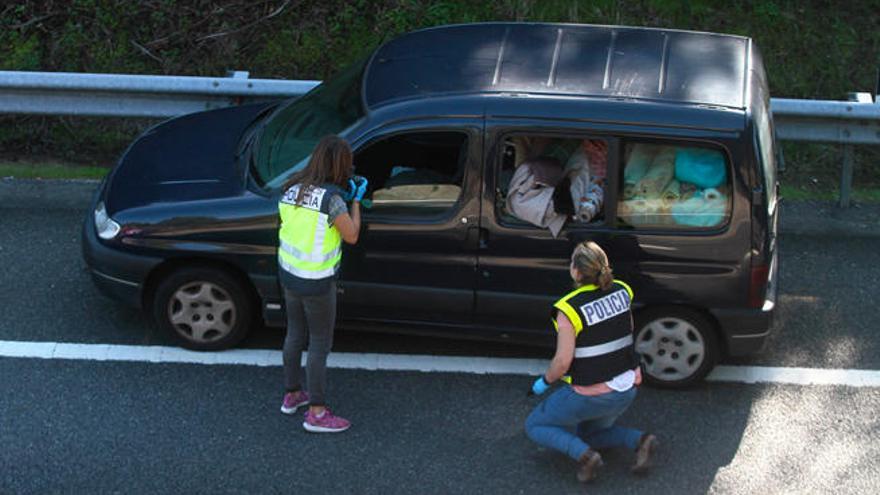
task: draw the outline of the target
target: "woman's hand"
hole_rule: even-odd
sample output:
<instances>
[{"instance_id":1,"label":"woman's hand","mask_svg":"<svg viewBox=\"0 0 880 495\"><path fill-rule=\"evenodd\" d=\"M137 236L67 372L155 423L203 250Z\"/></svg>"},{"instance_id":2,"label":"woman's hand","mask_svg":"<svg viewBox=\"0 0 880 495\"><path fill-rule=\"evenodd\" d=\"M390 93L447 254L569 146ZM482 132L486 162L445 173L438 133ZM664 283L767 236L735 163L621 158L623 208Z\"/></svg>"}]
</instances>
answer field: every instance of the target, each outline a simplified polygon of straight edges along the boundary
<instances>
[{"instance_id":1,"label":"woman's hand","mask_svg":"<svg viewBox=\"0 0 880 495\"><path fill-rule=\"evenodd\" d=\"M366 177L360 176L355 176L354 180L356 184L356 189L354 195L354 200L360 202L363 198L366 192L368 184Z\"/></svg>"}]
</instances>

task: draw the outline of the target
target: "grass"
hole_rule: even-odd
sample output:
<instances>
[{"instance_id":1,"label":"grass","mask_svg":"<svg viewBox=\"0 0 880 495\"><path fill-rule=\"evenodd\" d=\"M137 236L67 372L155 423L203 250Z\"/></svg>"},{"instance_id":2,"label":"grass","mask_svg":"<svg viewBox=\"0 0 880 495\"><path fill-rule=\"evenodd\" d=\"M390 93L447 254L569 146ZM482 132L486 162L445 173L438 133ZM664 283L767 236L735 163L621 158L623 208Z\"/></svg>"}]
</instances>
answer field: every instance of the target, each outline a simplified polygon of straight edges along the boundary
<instances>
[{"instance_id":1,"label":"grass","mask_svg":"<svg viewBox=\"0 0 880 495\"><path fill-rule=\"evenodd\" d=\"M839 200L839 191L837 188L829 189L820 189L814 186L786 185L782 184L780 194L785 200L804 201L808 200L835 201ZM859 188L853 187L850 196L851 200L859 202L870 203L880 203L880 188L872 187L865 187Z\"/></svg>"},{"instance_id":2,"label":"grass","mask_svg":"<svg viewBox=\"0 0 880 495\"><path fill-rule=\"evenodd\" d=\"M95 179L99 180L103 178L109 170L107 167L84 166L74 165L59 163L0 162L0 177L11 177L23 179Z\"/></svg>"}]
</instances>

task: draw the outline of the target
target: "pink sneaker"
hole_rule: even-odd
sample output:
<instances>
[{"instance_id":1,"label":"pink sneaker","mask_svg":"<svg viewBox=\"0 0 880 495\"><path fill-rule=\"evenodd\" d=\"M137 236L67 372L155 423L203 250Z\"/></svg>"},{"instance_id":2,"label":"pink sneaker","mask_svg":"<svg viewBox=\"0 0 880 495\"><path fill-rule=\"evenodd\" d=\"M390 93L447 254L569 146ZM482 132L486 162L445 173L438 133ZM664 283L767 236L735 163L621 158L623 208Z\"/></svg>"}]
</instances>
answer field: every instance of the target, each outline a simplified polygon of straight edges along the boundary
<instances>
[{"instance_id":1,"label":"pink sneaker","mask_svg":"<svg viewBox=\"0 0 880 495\"><path fill-rule=\"evenodd\" d=\"M289 392L285 394L281 408L281 412L289 415L294 414L299 407L309 404L309 396L307 392L301 390L294 392Z\"/></svg>"},{"instance_id":2,"label":"pink sneaker","mask_svg":"<svg viewBox=\"0 0 880 495\"><path fill-rule=\"evenodd\" d=\"M333 415L329 408L325 408L324 413L319 417L312 414L310 409L306 411L303 424L304 429L310 432L329 433L341 432L347 430L350 426L350 422L343 418Z\"/></svg>"}]
</instances>

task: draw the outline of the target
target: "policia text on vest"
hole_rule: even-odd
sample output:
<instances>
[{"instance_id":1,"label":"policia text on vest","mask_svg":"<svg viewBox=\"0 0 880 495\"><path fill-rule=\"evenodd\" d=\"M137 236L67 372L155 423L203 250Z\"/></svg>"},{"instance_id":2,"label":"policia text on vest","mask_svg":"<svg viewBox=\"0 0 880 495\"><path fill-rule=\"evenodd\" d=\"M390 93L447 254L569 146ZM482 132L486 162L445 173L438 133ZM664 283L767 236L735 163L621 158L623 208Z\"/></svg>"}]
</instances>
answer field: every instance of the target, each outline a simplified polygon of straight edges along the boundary
<instances>
[{"instance_id":1,"label":"policia text on vest","mask_svg":"<svg viewBox=\"0 0 880 495\"><path fill-rule=\"evenodd\" d=\"M638 367L639 361L634 349L632 333L633 325L631 313L632 289L622 281L615 280L607 290L602 290L595 285L586 285L571 292L555 303L553 307L567 316L574 327L576 335L574 360L569 371L574 385L588 385L604 382L626 371ZM553 325L558 329L554 311Z\"/></svg>"},{"instance_id":2,"label":"policia text on vest","mask_svg":"<svg viewBox=\"0 0 880 495\"><path fill-rule=\"evenodd\" d=\"M284 193L279 202L279 212L281 219L281 228L279 232L280 245L278 252L279 265L283 271L300 279L319 280L334 276L338 270L342 254L342 239L338 230L329 225L329 205L331 197L338 192L334 186L315 186L304 192L301 203L297 204L296 200L300 189L299 185L295 185Z\"/></svg>"}]
</instances>

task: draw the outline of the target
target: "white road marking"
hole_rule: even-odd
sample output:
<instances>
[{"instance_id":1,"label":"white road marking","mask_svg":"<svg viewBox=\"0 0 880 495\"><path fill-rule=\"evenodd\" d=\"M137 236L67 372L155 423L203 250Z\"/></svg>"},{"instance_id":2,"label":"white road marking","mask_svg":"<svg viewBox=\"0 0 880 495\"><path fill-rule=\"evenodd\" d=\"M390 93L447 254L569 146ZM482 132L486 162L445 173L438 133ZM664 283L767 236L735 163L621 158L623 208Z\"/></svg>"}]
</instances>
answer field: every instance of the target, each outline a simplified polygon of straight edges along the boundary
<instances>
[{"instance_id":1,"label":"white road marking","mask_svg":"<svg viewBox=\"0 0 880 495\"><path fill-rule=\"evenodd\" d=\"M270 367L282 365L281 351L272 350L240 349L212 352L197 352L175 347L45 342L8 341L0 340L0 357L160 363L170 364L235 365ZM328 367L342 369L436 372L483 374L537 375L545 371L548 361L543 359L475 357L332 352L328 358ZM708 381L740 383L771 383L805 385L844 385L858 387L880 387L880 371L874 370L747 366L718 366L708 377Z\"/></svg>"}]
</instances>

